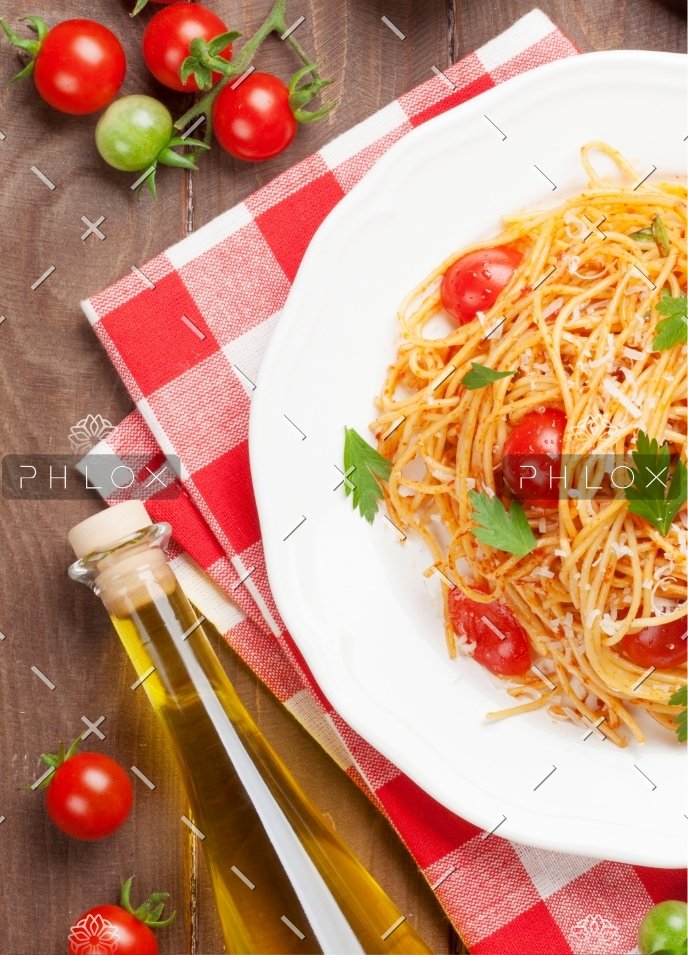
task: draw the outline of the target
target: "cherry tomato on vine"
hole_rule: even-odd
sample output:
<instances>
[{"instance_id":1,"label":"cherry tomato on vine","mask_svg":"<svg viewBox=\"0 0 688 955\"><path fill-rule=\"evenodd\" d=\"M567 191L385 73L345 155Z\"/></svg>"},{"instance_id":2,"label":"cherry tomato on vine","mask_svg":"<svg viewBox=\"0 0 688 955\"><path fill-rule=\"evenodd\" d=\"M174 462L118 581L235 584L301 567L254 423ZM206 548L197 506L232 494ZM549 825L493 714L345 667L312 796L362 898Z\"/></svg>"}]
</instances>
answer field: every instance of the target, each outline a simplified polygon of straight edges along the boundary
<instances>
[{"instance_id":1,"label":"cherry tomato on vine","mask_svg":"<svg viewBox=\"0 0 688 955\"><path fill-rule=\"evenodd\" d=\"M151 97L136 94L119 99L111 105L98 122L95 133L96 146L103 159L114 168L131 172L145 169L153 163L161 150L169 143L173 133L173 120L170 112L163 104Z\"/></svg>"},{"instance_id":2,"label":"cherry tomato on vine","mask_svg":"<svg viewBox=\"0 0 688 955\"><path fill-rule=\"evenodd\" d=\"M277 77L263 72L252 72L234 91L229 84L218 95L214 103L212 119L214 132L219 143L226 151L236 158L249 161L262 161L273 157L283 151L292 141L296 132L297 122L290 107L288 87Z\"/></svg>"},{"instance_id":3,"label":"cherry tomato on vine","mask_svg":"<svg viewBox=\"0 0 688 955\"><path fill-rule=\"evenodd\" d=\"M644 668L668 669L686 664L688 657L688 617L682 617L672 622L648 627L634 633L629 633L620 641L619 648L624 655L633 662Z\"/></svg>"},{"instance_id":4,"label":"cherry tomato on vine","mask_svg":"<svg viewBox=\"0 0 688 955\"><path fill-rule=\"evenodd\" d=\"M208 41L227 32L226 24L212 11L199 3L175 3L157 12L148 23L143 36L142 47L145 63L152 74L160 83L173 90L199 93L199 87L194 77L190 75L184 83L180 77L180 69L183 62L190 54L191 41L198 38ZM227 61L232 57L232 46L230 42L218 55ZM212 72L213 84L220 78L221 73Z\"/></svg>"},{"instance_id":5,"label":"cherry tomato on vine","mask_svg":"<svg viewBox=\"0 0 688 955\"><path fill-rule=\"evenodd\" d=\"M154 893L135 910L130 901L131 877L122 885L121 905L105 904L97 905L82 914L71 927L67 943L67 955L81 955L88 952L111 952L115 955L157 955L159 949L157 939L153 929L167 926L175 919L175 911L167 919L161 919L168 893Z\"/></svg>"},{"instance_id":6,"label":"cherry tomato on vine","mask_svg":"<svg viewBox=\"0 0 688 955\"><path fill-rule=\"evenodd\" d=\"M649 912L641 924L638 935L640 951L645 955L684 955L688 950L687 944L688 928L688 907L685 901L669 900L655 905Z\"/></svg>"},{"instance_id":7,"label":"cherry tomato on vine","mask_svg":"<svg viewBox=\"0 0 688 955\"><path fill-rule=\"evenodd\" d=\"M474 319L477 312L489 309L510 280L522 257L518 251L508 246L499 246L492 248L476 250L463 256L450 265L444 274L441 285L441 297L444 308L463 325Z\"/></svg>"},{"instance_id":8,"label":"cherry tomato on vine","mask_svg":"<svg viewBox=\"0 0 688 955\"><path fill-rule=\"evenodd\" d=\"M567 418L564 412L555 408L546 408L542 411L528 412L510 432L504 443L502 463L502 472L504 480L511 493L520 500L535 506L548 507L555 506L561 492L561 451Z\"/></svg>"},{"instance_id":9,"label":"cherry tomato on vine","mask_svg":"<svg viewBox=\"0 0 688 955\"><path fill-rule=\"evenodd\" d=\"M76 749L80 741L78 737L66 752L62 743L56 754L42 754L41 759L54 770L41 785L46 788L46 808L55 825L68 835L81 840L93 841L109 836L121 826L129 815L133 800L133 790L131 782L123 768L110 757L93 752L77 753Z\"/></svg>"},{"instance_id":10,"label":"cherry tomato on vine","mask_svg":"<svg viewBox=\"0 0 688 955\"><path fill-rule=\"evenodd\" d=\"M526 635L510 608L500 600L485 603L473 600L456 588L449 595L449 614L455 633L464 635L476 645L472 658L493 673L500 676L521 675L528 671L532 663L530 649Z\"/></svg>"},{"instance_id":11,"label":"cherry tomato on vine","mask_svg":"<svg viewBox=\"0 0 688 955\"><path fill-rule=\"evenodd\" d=\"M168 109L156 99L145 95L135 94L120 99L110 105L97 124L95 132L96 146L102 158L115 169L131 172L148 170L144 180L146 186L155 198L156 194L155 179L158 163L193 170L197 168L192 154L181 154L175 151L177 146L190 147L196 150L209 148L206 143L189 137L183 138L174 135L173 119Z\"/></svg>"},{"instance_id":12,"label":"cherry tomato on vine","mask_svg":"<svg viewBox=\"0 0 688 955\"><path fill-rule=\"evenodd\" d=\"M68 19L49 29L39 17L25 17L37 39L23 39L12 32L2 19L0 23L10 42L30 55L31 60L15 79L33 74L36 88L43 99L54 108L68 114L79 115L93 113L108 105L115 97L123 81L126 70L125 54L117 37L102 24L88 19Z\"/></svg>"}]
</instances>

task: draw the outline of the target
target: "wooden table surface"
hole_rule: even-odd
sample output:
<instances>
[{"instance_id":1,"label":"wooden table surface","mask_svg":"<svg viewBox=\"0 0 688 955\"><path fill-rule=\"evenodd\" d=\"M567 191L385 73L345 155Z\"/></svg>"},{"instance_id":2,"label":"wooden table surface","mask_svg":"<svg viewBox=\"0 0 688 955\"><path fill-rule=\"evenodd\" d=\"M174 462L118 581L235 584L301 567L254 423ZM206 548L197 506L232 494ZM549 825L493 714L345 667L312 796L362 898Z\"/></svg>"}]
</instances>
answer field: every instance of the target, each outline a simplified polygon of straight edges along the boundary
<instances>
[{"instance_id":1,"label":"wooden table surface","mask_svg":"<svg viewBox=\"0 0 688 955\"><path fill-rule=\"evenodd\" d=\"M103 166L92 145L93 119L73 118L49 110L28 81L2 91L0 113L2 180L0 323L0 368L3 408L0 429L1 453L69 452L69 428L91 412L118 423L132 407L129 398L78 307L79 302L243 198L291 164L430 75L430 66L444 67L499 32L532 7L532 0L291 0L289 17L306 16L298 36L333 78L340 105L326 121L301 130L291 149L273 161L257 166L238 163L214 148L195 176L174 169L161 172L158 202L132 200L128 178ZM81 912L101 901L115 901L121 879L136 873L136 894L168 889L179 914L176 922L160 936L162 953L210 955L224 951L202 859L193 854L192 837L180 821L185 802L160 731L144 695L131 693L132 671L96 597L67 578L67 529L99 508L97 499L72 501L2 501L0 603L0 844L3 874L0 946L2 955L59 955L71 923ZM224 645L220 656L253 716L298 778L437 953L465 951L414 864L383 818ZM93 747L141 770L157 785L153 792L136 780L136 807L125 827L109 841L92 844L73 842L50 825L40 795L22 790L42 772L37 755L83 732L82 715L93 721L102 715L103 742L91 736ZM685 19L657 0L542 0L540 6L585 51L620 47L684 51ZM121 37L130 63L122 92L159 92L143 66L138 46L148 12L132 22L127 14L131 4L101 0L6 0L3 14L12 21L30 11L53 23L70 16L91 16L103 21ZM230 26L249 34L266 14L270 0L208 0ZM260 66L288 75L291 65L282 44L269 42L260 55ZM0 52L0 79L15 73L15 54L3 43ZM94 234L82 241L83 216L102 222L103 241ZM383 13L408 37L403 43L380 21ZM177 116L186 105L183 96L167 98ZM52 191L30 170L35 165L56 185ZM51 265L56 269L34 292L30 287ZM55 684L52 692L31 670L35 666Z\"/></svg>"}]
</instances>

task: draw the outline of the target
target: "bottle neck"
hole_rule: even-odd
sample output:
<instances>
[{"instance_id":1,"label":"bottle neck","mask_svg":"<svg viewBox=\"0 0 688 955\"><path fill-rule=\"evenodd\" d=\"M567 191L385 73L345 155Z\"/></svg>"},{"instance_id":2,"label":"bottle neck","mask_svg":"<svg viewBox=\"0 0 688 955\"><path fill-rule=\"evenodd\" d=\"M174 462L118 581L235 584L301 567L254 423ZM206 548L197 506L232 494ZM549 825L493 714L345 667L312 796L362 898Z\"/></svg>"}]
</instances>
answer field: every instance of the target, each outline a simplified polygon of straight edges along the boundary
<instances>
[{"instance_id":1,"label":"bottle neck","mask_svg":"<svg viewBox=\"0 0 688 955\"><path fill-rule=\"evenodd\" d=\"M106 551L90 555L77 561L69 567L69 574L71 578L88 586L100 597L109 613L117 617L129 616L154 600L173 593L177 585L166 551L171 532L170 524L162 523L152 525L124 540L115 543Z\"/></svg>"}]
</instances>

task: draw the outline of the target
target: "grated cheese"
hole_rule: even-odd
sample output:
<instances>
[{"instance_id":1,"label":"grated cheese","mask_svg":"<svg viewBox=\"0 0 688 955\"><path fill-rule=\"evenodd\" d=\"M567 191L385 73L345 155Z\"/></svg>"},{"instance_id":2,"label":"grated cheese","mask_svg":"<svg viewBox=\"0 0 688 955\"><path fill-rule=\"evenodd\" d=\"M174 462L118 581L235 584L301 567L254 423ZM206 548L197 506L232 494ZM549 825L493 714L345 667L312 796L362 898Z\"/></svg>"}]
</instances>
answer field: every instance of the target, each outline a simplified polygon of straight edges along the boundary
<instances>
[{"instance_id":1,"label":"grated cheese","mask_svg":"<svg viewBox=\"0 0 688 955\"><path fill-rule=\"evenodd\" d=\"M609 613L605 613L602 617L601 624L601 628L604 633L609 636L615 635L617 628L615 621Z\"/></svg>"},{"instance_id":2,"label":"grated cheese","mask_svg":"<svg viewBox=\"0 0 688 955\"><path fill-rule=\"evenodd\" d=\"M611 396L617 400L620 405L632 415L635 419L642 417L642 410L627 397L620 388L618 384L614 379L608 377L603 380L603 389Z\"/></svg>"},{"instance_id":3,"label":"grated cheese","mask_svg":"<svg viewBox=\"0 0 688 955\"><path fill-rule=\"evenodd\" d=\"M460 634L455 637L456 646L460 654L470 656L473 654L476 648L476 643L469 640L465 634Z\"/></svg>"},{"instance_id":4,"label":"grated cheese","mask_svg":"<svg viewBox=\"0 0 688 955\"><path fill-rule=\"evenodd\" d=\"M613 352L606 352L600 357L596 359L589 362L590 368L596 368L601 366L606 363L610 364L613 359Z\"/></svg>"},{"instance_id":5,"label":"grated cheese","mask_svg":"<svg viewBox=\"0 0 688 955\"><path fill-rule=\"evenodd\" d=\"M610 545L615 554L618 560L625 556L632 556L632 550L625 544L620 543L614 540Z\"/></svg>"},{"instance_id":6,"label":"grated cheese","mask_svg":"<svg viewBox=\"0 0 688 955\"><path fill-rule=\"evenodd\" d=\"M544 309L543 308L542 317L543 319L547 319L552 315L559 311L564 302L564 297L559 297L554 300Z\"/></svg>"},{"instance_id":7,"label":"grated cheese","mask_svg":"<svg viewBox=\"0 0 688 955\"><path fill-rule=\"evenodd\" d=\"M586 698L588 692L586 688L579 678L575 675L570 678L570 685L571 689L577 698L582 701Z\"/></svg>"}]
</instances>

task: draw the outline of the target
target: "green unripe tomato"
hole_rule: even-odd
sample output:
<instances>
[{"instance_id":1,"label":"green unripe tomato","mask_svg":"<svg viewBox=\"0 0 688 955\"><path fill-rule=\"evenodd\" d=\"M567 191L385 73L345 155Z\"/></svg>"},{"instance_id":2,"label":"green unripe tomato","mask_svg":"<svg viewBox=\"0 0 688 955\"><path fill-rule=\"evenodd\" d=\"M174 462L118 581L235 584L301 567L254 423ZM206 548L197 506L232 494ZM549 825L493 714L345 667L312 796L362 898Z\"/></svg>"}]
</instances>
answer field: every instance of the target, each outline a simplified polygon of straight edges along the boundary
<instances>
[{"instance_id":1,"label":"green unripe tomato","mask_svg":"<svg viewBox=\"0 0 688 955\"><path fill-rule=\"evenodd\" d=\"M685 902L670 900L655 905L648 913L640 926L638 934L639 947L643 955L660 955L686 955L687 949L688 921L688 906Z\"/></svg>"},{"instance_id":2,"label":"green unripe tomato","mask_svg":"<svg viewBox=\"0 0 688 955\"><path fill-rule=\"evenodd\" d=\"M154 163L161 150L166 147L173 134L173 119L168 109L154 98L144 95L130 95L117 100L110 105L98 122L95 132L95 140L98 151L106 163L118 170L133 172L145 169Z\"/></svg>"}]
</instances>

